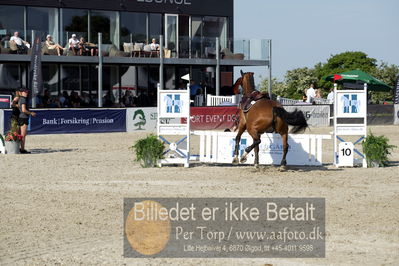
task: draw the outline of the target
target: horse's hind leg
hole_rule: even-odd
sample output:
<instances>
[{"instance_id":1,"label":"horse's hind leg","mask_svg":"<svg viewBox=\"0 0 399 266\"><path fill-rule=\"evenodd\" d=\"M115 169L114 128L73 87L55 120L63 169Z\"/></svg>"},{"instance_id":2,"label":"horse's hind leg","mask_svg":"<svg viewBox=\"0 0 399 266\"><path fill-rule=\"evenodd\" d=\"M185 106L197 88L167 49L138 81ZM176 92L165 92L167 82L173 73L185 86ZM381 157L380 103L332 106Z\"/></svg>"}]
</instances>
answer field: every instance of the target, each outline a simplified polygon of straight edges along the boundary
<instances>
[{"instance_id":1,"label":"horse's hind leg","mask_svg":"<svg viewBox=\"0 0 399 266\"><path fill-rule=\"evenodd\" d=\"M288 140L288 125L280 118L279 117L276 121L276 132L280 134L282 139L283 149L283 155L281 163L280 162L281 167L285 168L286 164L287 164L286 160L286 156L288 152L289 147Z\"/></svg>"},{"instance_id":2,"label":"horse's hind leg","mask_svg":"<svg viewBox=\"0 0 399 266\"><path fill-rule=\"evenodd\" d=\"M238 156L239 152L239 148L240 144L241 136L246 129L246 125L240 121L239 128L237 135L235 139L235 143L234 158L232 163L234 164L238 164L239 162Z\"/></svg>"},{"instance_id":3,"label":"horse's hind leg","mask_svg":"<svg viewBox=\"0 0 399 266\"><path fill-rule=\"evenodd\" d=\"M259 144L255 146L254 149L255 157L254 166L255 168L259 168Z\"/></svg>"},{"instance_id":4,"label":"horse's hind leg","mask_svg":"<svg viewBox=\"0 0 399 266\"><path fill-rule=\"evenodd\" d=\"M287 134L283 134L281 135L283 144L283 155L282 160L280 165L283 167L285 167L287 163L286 160L286 156L288 152L289 147L288 140L288 132Z\"/></svg>"}]
</instances>

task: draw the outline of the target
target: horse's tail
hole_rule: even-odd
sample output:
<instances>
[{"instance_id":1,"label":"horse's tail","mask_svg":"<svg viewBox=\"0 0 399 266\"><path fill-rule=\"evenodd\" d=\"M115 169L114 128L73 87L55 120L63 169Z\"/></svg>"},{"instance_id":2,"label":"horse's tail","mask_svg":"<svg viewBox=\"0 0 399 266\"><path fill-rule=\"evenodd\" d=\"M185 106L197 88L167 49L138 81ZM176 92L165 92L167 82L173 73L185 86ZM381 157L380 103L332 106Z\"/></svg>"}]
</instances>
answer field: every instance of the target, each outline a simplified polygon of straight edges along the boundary
<instances>
[{"instance_id":1,"label":"horse's tail","mask_svg":"<svg viewBox=\"0 0 399 266\"><path fill-rule=\"evenodd\" d=\"M289 125L293 126L292 130L291 128L291 133L297 133L305 131L305 130L308 126L306 119L302 111L296 109L292 112L288 112L282 107L273 107L273 112L275 116L279 117Z\"/></svg>"}]
</instances>

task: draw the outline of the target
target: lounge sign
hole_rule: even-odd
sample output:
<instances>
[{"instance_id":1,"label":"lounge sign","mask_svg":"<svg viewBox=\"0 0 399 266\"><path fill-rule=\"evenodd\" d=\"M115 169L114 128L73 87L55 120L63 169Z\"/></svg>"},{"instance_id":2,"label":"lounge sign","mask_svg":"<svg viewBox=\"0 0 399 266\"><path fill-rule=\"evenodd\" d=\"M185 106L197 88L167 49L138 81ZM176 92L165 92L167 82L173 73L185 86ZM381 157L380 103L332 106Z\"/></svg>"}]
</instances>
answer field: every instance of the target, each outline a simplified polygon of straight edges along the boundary
<instances>
[{"instance_id":1,"label":"lounge sign","mask_svg":"<svg viewBox=\"0 0 399 266\"><path fill-rule=\"evenodd\" d=\"M191 0L137 0L137 2L146 3L166 4L177 5L191 5Z\"/></svg>"},{"instance_id":2,"label":"lounge sign","mask_svg":"<svg viewBox=\"0 0 399 266\"><path fill-rule=\"evenodd\" d=\"M221 1L209 0L131 0L129 1L125 1L124 6L126 11L140 11L150 12L175 14L198 15L216 16L229 17L233 17L233 7L234 5L233 0L225 0Z\"/></svg>"}]
</instances>

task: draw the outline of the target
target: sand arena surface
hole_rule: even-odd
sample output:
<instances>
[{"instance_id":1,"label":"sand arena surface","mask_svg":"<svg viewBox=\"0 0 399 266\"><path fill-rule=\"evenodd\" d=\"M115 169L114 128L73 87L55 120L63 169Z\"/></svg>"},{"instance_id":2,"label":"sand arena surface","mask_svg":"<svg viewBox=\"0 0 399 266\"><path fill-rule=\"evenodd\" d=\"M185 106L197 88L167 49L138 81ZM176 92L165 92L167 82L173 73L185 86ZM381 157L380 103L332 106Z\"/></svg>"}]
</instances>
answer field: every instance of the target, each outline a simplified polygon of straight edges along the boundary
<instances>
[{"instance_id":1,"label":"sand arena surface","mask_svg":"<svg viewBox=\"0 0 399 266\"><path fill-rule=\"evenodd\" d=\"M323 150L323 158L327 165L320 167L290 167L286 172L279 172L276 167L262 166L259 171L250 166L237 167L195 164L189 168L172 167L144 169L136 162L132 151L128 149L137 139L144 137L146 133L115 133L111 134L47 135L29 136L27 147L34 153L30 155L0 155L0 264L24 264L35 265L50 264L73 265L77 264L92 265L105 264L112 265L161 264L184 265L262 265L266 264L281 265L399 265L399 148L391 155L392 167L371 169L355 168L337 169L332 166L332 140L326 141ZM123 259L123 201L125 197L326 197L326 235L326 259ZM369 127L375 135L387 135L391 144L399 146L399 126L394 126ZM328 134L333 128L313 128L311 133ZM194 138L193 146L198 148L198 138Z\"/></svg>"}]
</instances>

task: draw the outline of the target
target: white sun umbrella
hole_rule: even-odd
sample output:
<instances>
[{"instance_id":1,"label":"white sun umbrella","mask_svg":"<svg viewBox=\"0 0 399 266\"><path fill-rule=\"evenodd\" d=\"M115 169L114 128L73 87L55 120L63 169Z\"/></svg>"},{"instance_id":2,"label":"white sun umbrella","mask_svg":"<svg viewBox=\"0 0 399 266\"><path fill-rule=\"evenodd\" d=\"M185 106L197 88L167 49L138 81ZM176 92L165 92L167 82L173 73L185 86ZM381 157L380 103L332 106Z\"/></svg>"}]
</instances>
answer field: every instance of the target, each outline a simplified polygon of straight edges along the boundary
<instances>
[{"instance_id":1,"label":"white sun umbrella","mask_svg":"<svg viewBox=\"0 0 399 266\"><path fill-rule=\"evenodd\" d=\"M131 90L133 95L136 95L137 81L136 71L136 67L132 66L129 66L128 70L122 75L121 80L122 86L119 85L119 82L113 85L113 93L116 101L120 100L119 99L119 89L123 90L122 91L122 95L127 90Z\"/></svg>"}]
</instances>

